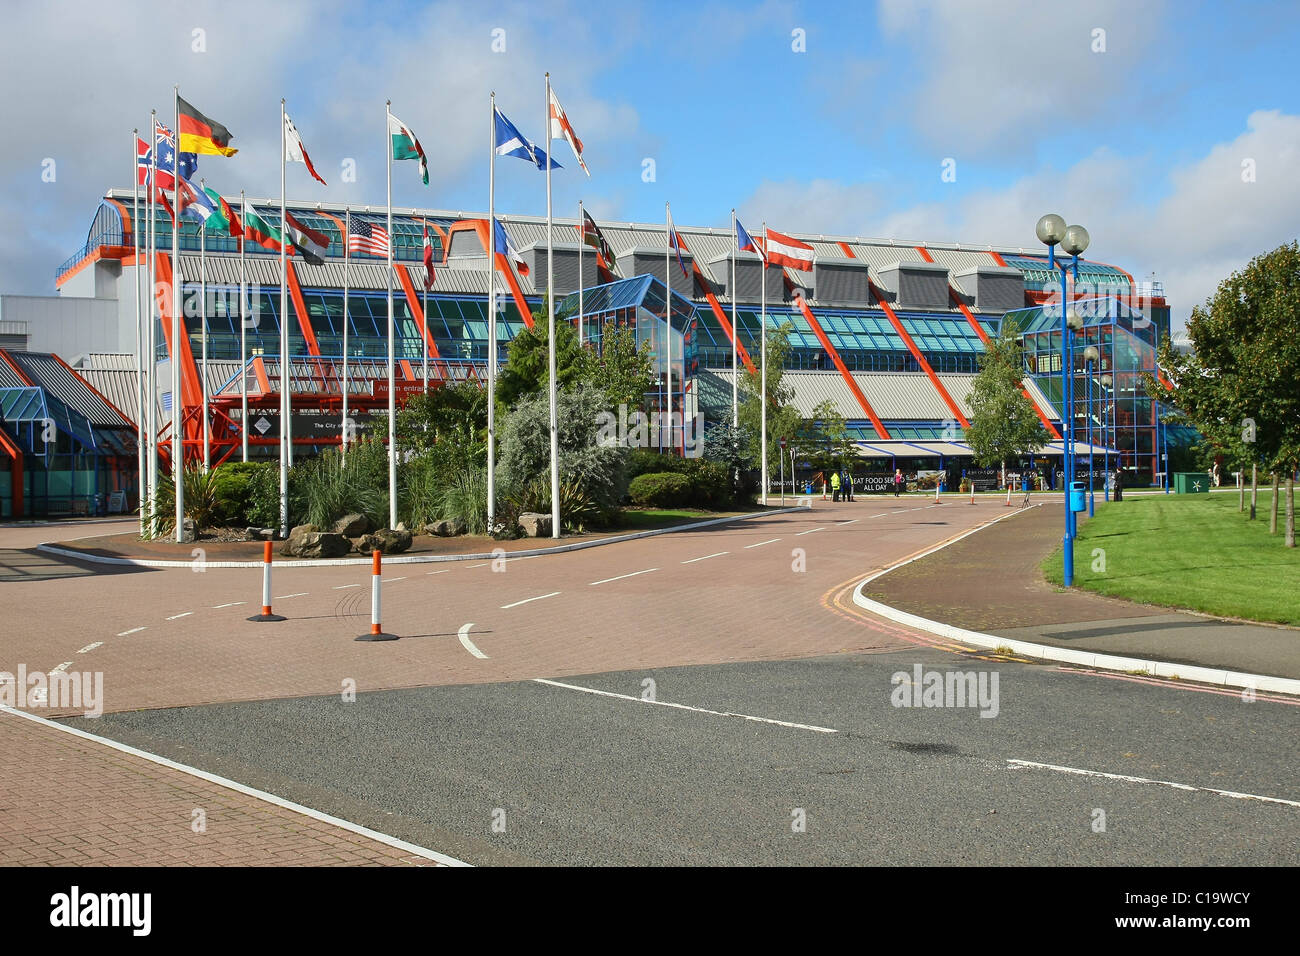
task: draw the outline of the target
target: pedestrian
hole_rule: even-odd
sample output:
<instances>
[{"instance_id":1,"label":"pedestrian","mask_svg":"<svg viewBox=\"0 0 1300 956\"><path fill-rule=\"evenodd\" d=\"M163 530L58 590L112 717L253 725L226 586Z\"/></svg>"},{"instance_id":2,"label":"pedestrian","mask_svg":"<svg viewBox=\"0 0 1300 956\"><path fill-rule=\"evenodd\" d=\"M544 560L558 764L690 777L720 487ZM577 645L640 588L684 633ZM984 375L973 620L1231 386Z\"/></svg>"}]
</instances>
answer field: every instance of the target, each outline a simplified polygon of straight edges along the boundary
<instances>
[{"instance_id":1,"label":"pedestrian","mask_svg":"<svg viewBox=\"0 0 1300 956\"><path fill-rule=\"evenodd\" d=\"M903 478L901 469L896 469L894 476L894 490L896 498L900 496L903 484Z\"/></svg>"},{"instance_id":2,"label":"pedestrian","mask_svg":"<svg viewBox=\"0 0 1300 956\"><path fill-rule=\"evenodd\" d=\"M1220 462L1216 459L1213 464L1212 475L1213 483L1214 487L1220 487L1221 481Z\"/></svg>"},{"instance_id":3,"label":"pedestrian","mask_svg":"<svg viewBox=\"0 0 1300 956\"><path fill-rule=\"evenodd\" d=\"M832 472L831 477L831 484L833 497L833 501L838 502L840 498L841 481L839 472Z\"/></svg>"},{"instance_id":4,"label":"pedestrian","mask_svg":"<svg viewBox=\"0 0 1300 956\"><path fill-rule=\"evenodd\" d=\"M1114 473L1114 492L1113 499L1116 503L1122 501L1123 487L1123 476L1121 467L1117 466Z\"/></svg>"},{"instance_id":5,"label":"pedestrian","mask_svg":"<svg viewBox=\"0 0 1300 956\"><path fill-rule=\"evenodd\" d=\"M853 477L850 469L845 469L843 483L846 495L846 501L852 502L854 500L853 493Z\"/></svg>"}]
</instances>

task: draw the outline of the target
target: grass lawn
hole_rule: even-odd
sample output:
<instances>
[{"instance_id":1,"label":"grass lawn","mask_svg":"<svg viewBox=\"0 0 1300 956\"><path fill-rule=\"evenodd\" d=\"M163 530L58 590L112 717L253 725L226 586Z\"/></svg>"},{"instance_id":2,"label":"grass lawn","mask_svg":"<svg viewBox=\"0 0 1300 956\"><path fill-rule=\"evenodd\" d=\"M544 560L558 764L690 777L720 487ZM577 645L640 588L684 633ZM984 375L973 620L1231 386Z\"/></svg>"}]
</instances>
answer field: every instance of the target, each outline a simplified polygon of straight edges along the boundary
<instances>
[{"instance_id":1,"label":"grass lawn","mask_svg":"<svg viewBox=\"0 0 1300 956\"><path fill-rule=\"evenodd\" d=\"M1284 548L1285 491L1280 492L1278 535L1268 534L1272 489L1260 489L1256 521L1248 521L1249 493L1246 513L1238 513L1238 494L1149 496L1127 498L1121 503L1097 503L1095 518L1080 521L1075 547L1075 585L1095 592L1149 604L1189 609L1224 616L1300 626L1300 549ZM1059 548L1041 564L1048 581L1062 584L1062 553ZM1094 549L1104 550L1104 571L1092 570L1101 561Z\"/></svg>"},{"instance_id":2,"label":"grass lawn","mask_svg":"<svg viewBox=\"0 0 1300 956\"><path fill-rule=\"evenodd\" d=\"M691 509L651 509L627 508L622 511L622 523L615 530L647 530L726 516L732 514L742 514L748 512L719 512Z\"/></svg>"}]
</instances>

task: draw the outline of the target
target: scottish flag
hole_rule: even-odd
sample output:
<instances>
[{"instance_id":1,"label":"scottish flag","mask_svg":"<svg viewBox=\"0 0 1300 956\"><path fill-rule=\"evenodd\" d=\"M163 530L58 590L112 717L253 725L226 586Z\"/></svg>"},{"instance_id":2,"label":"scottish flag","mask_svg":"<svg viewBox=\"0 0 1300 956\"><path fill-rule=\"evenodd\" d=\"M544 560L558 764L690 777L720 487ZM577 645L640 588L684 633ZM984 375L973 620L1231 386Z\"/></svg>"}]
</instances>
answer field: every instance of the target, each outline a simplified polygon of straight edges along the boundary
<instances>
[{"instance_id":1,"label":"scottish flag","mask_svg":"<svg viewBox=\"0 0 1300 956\"><path fill-rule=\"evenodd\" d=\"M494 132L495 150L498 155L515 157L531 162L540 170L545 170L548 160L552 169L563 168L560 164L546 154L544 150L525 138L498 108L495 112L495 128Z\"/></svg>"}]
</instances>

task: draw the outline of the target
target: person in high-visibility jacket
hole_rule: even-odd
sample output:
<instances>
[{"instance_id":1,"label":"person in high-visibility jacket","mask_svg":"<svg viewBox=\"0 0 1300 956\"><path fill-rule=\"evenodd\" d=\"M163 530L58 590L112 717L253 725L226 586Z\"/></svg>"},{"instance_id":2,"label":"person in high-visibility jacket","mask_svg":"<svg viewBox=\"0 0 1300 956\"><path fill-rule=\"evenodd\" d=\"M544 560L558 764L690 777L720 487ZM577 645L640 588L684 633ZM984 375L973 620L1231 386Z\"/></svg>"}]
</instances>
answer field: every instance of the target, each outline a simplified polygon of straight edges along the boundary
<instances>
[{"instance_id":1,"label":"person in high-visibility jacket","mask_svg":"<svg viewBox=\"0 0 1300 956\"><path fill-rule=\"evenodd\" d=\"M833 500L837 502L840 500L841 481L839 473L836 471L831 472L831 484L833 495Z\"/></svg>"}]
</instances>

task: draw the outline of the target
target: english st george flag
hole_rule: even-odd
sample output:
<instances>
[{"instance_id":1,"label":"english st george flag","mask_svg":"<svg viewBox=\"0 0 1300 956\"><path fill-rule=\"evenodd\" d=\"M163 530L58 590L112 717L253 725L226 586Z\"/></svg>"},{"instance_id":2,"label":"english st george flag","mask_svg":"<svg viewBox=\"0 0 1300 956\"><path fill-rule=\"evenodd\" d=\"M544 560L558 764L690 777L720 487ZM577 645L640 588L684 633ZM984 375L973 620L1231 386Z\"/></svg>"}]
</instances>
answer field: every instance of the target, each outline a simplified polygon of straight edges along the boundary
<instances>
[{"instance_id":1,"label":"english st george flag","mask_svg":"<svg viewBox=\"0 0 1300 956\"><path fill-rule=\"evenodd\" d=\"M302 162L307 168L310 175L323 185L328 185L325 181L317 172L303 144L301 137L288 114L285 112L285 160L292 162Z\"/></svg>"},{"instance_id":2,"label":"english st george flag","mask_svg":"<svg viewBox=\"0 0 1300 956\"><path fill-rule=\"evenodd\" d=\"M231 157L239 150L229 147L232 135L226 127L204 115L183 99L178 97L180 127L179 132L179 148L182 153L211 154Z\"/></svg>"},{"instance_id":3,"label":"english st george flag","mask_svg":"<svg viewBox=\"0 0 1300 956\"><path fill-rule=\"evenodd\" d=\"M550 89L550 132L549 139L563 138L568 142L578 163L585 173L590 177L590 172L586 165L582 155L583 151L583 145L569 121L553 89Z\"/></svg>"}]
</instances>

